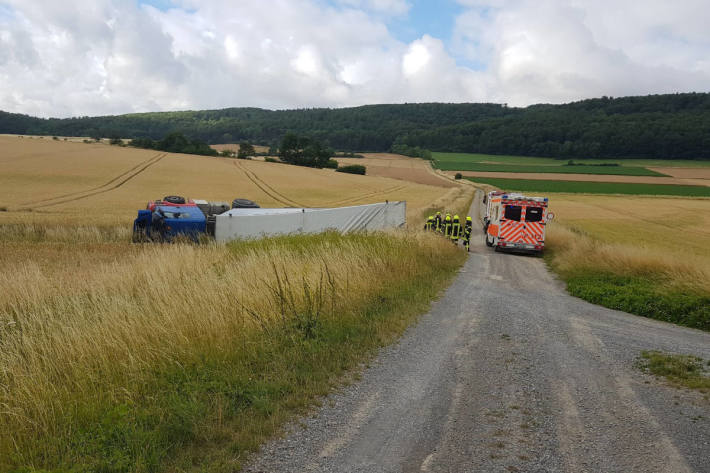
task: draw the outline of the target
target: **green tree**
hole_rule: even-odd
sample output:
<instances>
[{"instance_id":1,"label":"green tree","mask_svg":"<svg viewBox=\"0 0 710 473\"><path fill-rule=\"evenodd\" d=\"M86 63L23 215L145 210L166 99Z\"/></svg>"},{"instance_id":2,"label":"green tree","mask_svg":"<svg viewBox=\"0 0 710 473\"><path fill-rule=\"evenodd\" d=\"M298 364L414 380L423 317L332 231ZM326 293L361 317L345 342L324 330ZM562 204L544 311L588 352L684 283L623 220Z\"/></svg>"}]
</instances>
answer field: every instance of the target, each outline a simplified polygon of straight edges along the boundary
<instances>
[{"instance_id":1,"label":"green tree","mask_svg":"<svg viewBox=\"0 0 710 473\"><path fill-rule=\"evenodd\" d=\"M324 146L318 141L307 137L299 136L293 133L287 133L282 140L280 147L280 156L282 161L287 163L301 166L321 168L326 167L332 155L334 154L332 150Z\"/></svg>"},{"instance_id":2,"label":"green tree","mask_svg":"<svg viewBox=\"0 0 710 473\"><path fill-rule=\"evenodd\" d=\"M247 158L247 157L255 155L255 151L254 146L249 143L244 141L239 143L239 149L237 157L241 159Z\"/></svg>"}]
</instances>

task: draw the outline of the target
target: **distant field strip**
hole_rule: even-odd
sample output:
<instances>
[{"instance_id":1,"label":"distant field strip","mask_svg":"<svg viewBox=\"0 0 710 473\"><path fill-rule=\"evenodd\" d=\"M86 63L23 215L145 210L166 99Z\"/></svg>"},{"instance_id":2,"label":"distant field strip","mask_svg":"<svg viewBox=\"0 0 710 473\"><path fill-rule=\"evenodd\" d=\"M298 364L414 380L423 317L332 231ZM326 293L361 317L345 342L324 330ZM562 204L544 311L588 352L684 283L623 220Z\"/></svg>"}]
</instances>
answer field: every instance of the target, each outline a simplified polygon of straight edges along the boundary
<instances>
[{"instance_id":1,"label":"distant field strip","mask_svg":"<svg viewBox=\"0 0 710 473\"><path fill-rule=\"evenodd\" d=\"M444 172L453 178L457 173L461 173L463 177L472 178L496 178L507 179L530 180L572 181L583 182L629 183L676 185L701 186L710 186L710 179L690 179L684 178L647 176L613 175L575 174L553 173L529 173L507 172L488 172L466 171L446 171Z\"/></svg>"},{"instance_id":2,"label":"distant field strip","mask_svg":"<svg viewBox=\"0 0 710 473\"><path fill-rule=\"evenodd\" d=\"M515 156L503 155L494 155L474 153L461 153L435 152L431 154L436 162L447 163L473 163L510 165L514 164L525 165L537 165L560 166L566 163L568 159L560 159L544 157ZM575 163L584 165L616 163L624 167L660 167L710 169L710 160L688 160L654 159L614 158L605 159L589 158L573 158ZM660 168L658 172L665 173Z\"/></svg>"},{"instance_id":3,"label":"distant field strip","mask_svg":"<svg viewBox=\"0 0 710 473\"><path fill-rule=\"evenodd\" d=\"M473 182L487 184L507 190L567 193L612 194L645 195L667 195L697 197L710 197L710 187L700 186L674 185L627 183L592 182L572 181L531 180L475 177L477 178L466 178Z\"/></svg>"},{"instance_id":4,"label":"distant field strip","mask_svg":"<svg viewBox=\"0 0 710 473\"><path fill-rule=\"evenodd\" d=\"M111 191L120 187L143 172L150 167L162 160L166 155L164 152L155 156L124 173L114 178L107 183L103 185L86 191L82 191L39 201L34 201L39 204L23 204L30 205L35 208L43 208L83 199L93 196Z\"/></svg>"},{"instance_id":5,"label":"distant field strip","mask_svg":"<svg viewBox=\"0 0 710 473\"><path fill-rule=\"evenodd\" d=\"M473 162L449 161L442 161L436 160L435 164L439 169L447 171L466 171L489 172L534 173L590 174L607 175L648 176L664 176L666 175L648 169L644 167L614 166L572 165L563 165L565 164L551 165L544 164L538 165L508 164L490 164Z\"/></svg>"}]
</instances>

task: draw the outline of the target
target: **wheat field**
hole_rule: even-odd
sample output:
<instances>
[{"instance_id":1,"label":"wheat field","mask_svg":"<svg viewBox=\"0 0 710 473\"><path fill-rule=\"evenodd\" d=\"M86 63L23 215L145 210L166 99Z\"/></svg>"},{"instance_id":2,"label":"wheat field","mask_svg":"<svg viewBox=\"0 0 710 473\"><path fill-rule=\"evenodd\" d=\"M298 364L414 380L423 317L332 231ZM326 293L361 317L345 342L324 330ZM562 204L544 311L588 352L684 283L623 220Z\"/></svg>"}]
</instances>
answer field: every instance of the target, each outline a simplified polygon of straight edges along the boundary
<instances>
[{"instance_id":1,"label":"wheat field","mask_svg":"<svg viewBox=\"0 0 710 473\"><path fill-rule=\"evenodd\" d=\"M580 294L594 292L593 302L605 304L611 303L604 298L602 286L614 278L653 291L645 305L637 304L634 309L617 299L614 307L627 311L664 313L650 316L676 321L675 317L688 307L700 311L710 296L710 199L643 197L560 195L550 195L550 208L556 215L555 221L549 226L547 236L548 260L552 268ZM666 309L650 309L659 305L659 298L673 299L675 306L669 303ZM632 290L623 299L631 301L642 296ZM693 326L704 327L708 322L697 319ZM608 290L622 295L623 289L617 286ZM595 275L607 275L599 279L594 279ZM616 296L608 295L609 301Z\"/></svg>"},{"instance_id":2,"label":"wheat field","mask_svg":"<svg viewBox=\"0 0 710 473\"><path fill-rule=\"evenodd\" d=\"M306 406L322 395L345 368L357 365L373 349L400 333L462 262L463 254L441 239L419 232L398 231L371 235L295 236L272 240L219 244L131 245L131 221L147 201L171 194L222 201L245 196L264 206L342 206L390 200L407 200L411 225L418 229L423 213L434 207L463 209L471 202L472 185L445 187L374 176L359 176L264 162L163 153L84 142L0 136L0 150L0 327L0 469L59 468L82 464L88 471L153 471L166 468L176 443L209 441L210 447L185 453L185 464L202 461L210 449L228 449L215 456L242 461L232 453L252 451L290 415L294 406ZM286 394L269 390L268 411L241 407L223 415L236 386L252 390L253 379L264 385L289 386ZM178 384L189 378L189 401L177 400L160 383ZM273 340L273 367L253 367ZM309 369L292 380L291 362L301 356ZM333 340L313 348L308 343L313 331ZM225 393L214 392L204 375L219 367L210 383L224 383ZM372 321L363 315L379 309L389 316ZM338 330L348 329L348 341L343 347ZM304 345L293 345L293 336L305 336ZM257 391L254 402L265 402Z\"/></svg>"},{"instance_id":3,"label":"wheat field","mask_svg":"<svg viewBox=\"0 0 710 473\"><path fill-rule=\"evenodd\" d=\"M361 176L267 162L176 154L111 146L101 143L81 143L6 136L0 136L0 148L4 150L0 162L0 210L0 223L23 223L65 225L130 225L138 209L144 208L146 202L166 195L177 194L191 198L230 202L237 197L253 199L263 207L308 207L345 206L386 201L406 200L408 204L408 218L419 218L422 210L448 192L449 188L374 176Z\"/></svg>"},{"instance_id":4,"label":"wheat field","mask_svg":"<svg viewBox=\"0 0 710 473\"><path fill-rule=\"evenodd\" d=\"M605 243L623 245L678 260L695 261L710 268L710 253L707 248L710 243L710 199L698 198L620 196L564 195L553 195L550 205L556 216L556 221L572 229L580 231Z\"/></svg>"}]
</instances>

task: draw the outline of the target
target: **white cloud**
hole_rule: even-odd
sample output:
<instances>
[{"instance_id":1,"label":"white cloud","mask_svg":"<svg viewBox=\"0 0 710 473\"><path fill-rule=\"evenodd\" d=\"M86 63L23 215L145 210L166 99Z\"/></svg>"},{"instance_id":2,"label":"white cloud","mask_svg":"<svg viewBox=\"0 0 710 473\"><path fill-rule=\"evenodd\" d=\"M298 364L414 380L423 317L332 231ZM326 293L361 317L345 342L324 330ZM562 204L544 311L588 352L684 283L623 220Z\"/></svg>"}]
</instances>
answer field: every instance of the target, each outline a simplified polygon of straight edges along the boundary
<instances>
[{"instance_id":1,"label":"white cloud","mask_svg":"<svg viewBox=\"0 0 710 473\"><path fill-rule=\"evenodd\" d=\"M460 0L471 8L457 19L455 34L458 51L472 60L488 63L488 73L495 84L494 99L520 105L538 102L560 102L601 95L631 95L707 89L710 78L710 68L707 59L710 46L710 30L704 27L707 17L705 0L686 0L670 3L663 0L648 0L644 2L621 2L609 0L573 0L566 2L547 0Z\"/></svg>"},{"instance_id":2,"label":"white cloud","mask_svg":"<svg viewBox=\"0 0 710 473\"><path fill-rule=\"evenodd\" d=\"M574 100L591 96L637 94L707 89L710 79L710 34L706 27L705 0L618 2L610 0L458 0L465 10L456 20L451 51L441 40L425 34L408 44L397 40L387 26L389 16L405 17L411 6L406 0L339 0L331 6L322 0L180 0L173 9L162 10L121 0L76 0L69 3L17 0L0 1L0 109L44 116L88 115L142 111L252 106L275 108L428 101L498 101L516 105Z\"/></svg>"}]
</instances>

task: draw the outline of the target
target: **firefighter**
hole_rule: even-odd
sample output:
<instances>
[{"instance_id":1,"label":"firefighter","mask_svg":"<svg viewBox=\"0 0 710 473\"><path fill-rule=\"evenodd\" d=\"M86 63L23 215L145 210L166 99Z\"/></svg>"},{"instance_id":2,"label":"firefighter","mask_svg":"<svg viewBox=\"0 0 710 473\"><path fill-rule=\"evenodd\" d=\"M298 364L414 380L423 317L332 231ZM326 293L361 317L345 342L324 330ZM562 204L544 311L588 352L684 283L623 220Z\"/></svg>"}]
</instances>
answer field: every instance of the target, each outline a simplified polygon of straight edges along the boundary
<instances>
[{"instance_id":1,"label":"firefighter","mask_svg":"<svg viewBox=\"0 0 710 473\"><path fill-rule=\"evenodd\" d=\"M458 215L455 215L452 222L451 239L455 244L458 244L458 242L461 232L461 227L459 217Z\"/></svg>"},{"instance_id":2,"label":"firefighter","mask_svg":"<svg viewBox=\"0 0 710 473\"><path fill-rule=\"evenodd\" d=\"M444 234L445 236L450 237L451 235L452 223L451 219L451 215L447 212L444 222Z\"/></svg>"},{"instance_id":3,"label":"firefighter","mask_svg":"<svg viewBox=\"0 0 710 473\"><path fill-rule=\"evenodd\" d=\"M472 218L468 215L466 221L463 231L463 243L466 250L468 253L470 250L470 241L472 230Z\"/></svg>"},{"instance_id":4,"label":"firefighter","mask_svg":"<svg viewBox=\"0 0 710 473\"><path fill-rule=\"evenodd\" d=\"M427 219L427 220L424 227L425 230L432 231L434 227L434 216L429 216Z\"/></svg>"},{"instance_id":5,"label":"firefighter","mask_svg":"<svg viewBox=\"0 0 710 473\"><path fill-rule=\"evenodd\" d=\"M437 212L434 218L434 230L439 233L442 233L443 225L442 216L440 211L437 211Z\"/></svg>"}]
</instances>

